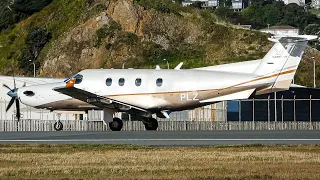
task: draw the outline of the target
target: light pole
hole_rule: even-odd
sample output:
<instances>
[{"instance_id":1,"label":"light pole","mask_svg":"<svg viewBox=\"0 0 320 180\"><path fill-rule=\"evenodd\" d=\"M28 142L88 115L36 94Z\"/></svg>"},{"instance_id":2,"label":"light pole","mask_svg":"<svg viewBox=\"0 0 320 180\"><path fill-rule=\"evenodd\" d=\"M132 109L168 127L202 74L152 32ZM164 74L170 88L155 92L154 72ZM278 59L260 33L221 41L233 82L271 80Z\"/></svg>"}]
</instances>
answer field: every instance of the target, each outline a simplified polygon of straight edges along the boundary
<instances>
[{"instance_id":1,"label":"light pole","mask_svg":"<svg viewBox=\"0 0 320 180\"><path fill-rule=\"evenodd\" d=\"M313 84L314 88L316 88L316 84L315 77L316 73L315 72L315 57L311 57L313 60L313 82L314 86Z\"/></svg>"},{"instance_id":2,"label":"light pole","mask_svg":"<svg viewBox=\"0 0 320 180\"><path fill-rule=\"evenodd\" d=\"M125 60L122 65L122 69L124 69L125 65L127 62L127 60Z\"/></svg>"},{"instance_id":3,"label":"light pole","mask_svg":"<svg viewBox=\"0 0 320 180\"><path fill-rule=\"evenodd\" d=\"M32 62L34 71L33 73L33 77L37 76L36 75L36 71L35 64L32 60L29 60L29 62Z\"/></svg>"},{"instance_id":4,"label":"light pole","mask_svg":"<svg viewBox=\"0 0 320 180\"><path fill-rule=\"evenodd\" d=\"M167 69L169 69L169 64L167 59L164 59L165 62L166 60L167 65Z\"/></svg>"}]
</instances>

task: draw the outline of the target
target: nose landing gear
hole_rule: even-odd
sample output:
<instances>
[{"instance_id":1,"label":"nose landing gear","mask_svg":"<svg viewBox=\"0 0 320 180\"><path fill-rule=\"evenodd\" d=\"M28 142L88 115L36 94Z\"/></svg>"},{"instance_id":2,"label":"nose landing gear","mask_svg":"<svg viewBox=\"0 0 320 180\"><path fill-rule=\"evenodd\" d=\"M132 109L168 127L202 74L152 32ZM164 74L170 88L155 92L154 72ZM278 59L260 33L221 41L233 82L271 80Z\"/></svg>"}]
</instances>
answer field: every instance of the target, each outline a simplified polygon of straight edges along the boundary
<instances>
[{"instance_id":1,"label":"nose landing gear","mask_svg":"<svg viewBox=\"0 0 320 180\"><path fill-rule=\"evenodd\" d=\"M59 119L58 121L54 123L54 129L57 131L61 131L63 129L63 125Z\"/></svg>"},{"instance_id":2,"label":"nose landing gear","mask_svg":"<svg viewBox=\"0 0 320 180\"><path fill-rule=\"evenodd\" d=\"M61 114L58 113L57 115L58 119L58 121L54 123L54 129L57 131L61 131L63 129L63 125L61 121L60 122L60 118Z\"/></svg>"}]
</instances>

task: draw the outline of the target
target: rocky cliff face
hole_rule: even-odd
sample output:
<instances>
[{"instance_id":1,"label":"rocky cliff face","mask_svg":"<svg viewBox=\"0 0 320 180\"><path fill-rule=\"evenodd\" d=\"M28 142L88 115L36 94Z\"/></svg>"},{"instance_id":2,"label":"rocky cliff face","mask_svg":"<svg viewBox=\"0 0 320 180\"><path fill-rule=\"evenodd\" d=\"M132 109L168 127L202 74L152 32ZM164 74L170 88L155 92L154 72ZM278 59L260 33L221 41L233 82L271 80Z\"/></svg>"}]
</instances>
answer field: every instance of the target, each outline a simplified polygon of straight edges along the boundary
<instances>
[{"instance_id":1,"label":"rocky cliff face","mask_svg":"<svg viewBox=\"0 0 320 180\"><path fill-rule=\"evenodd\" d=\"M256 58L258 51L265 51L266 40L260 37L260 33L247 31L208 22L198 14L186 13L183 15L175 13L165 13L154 10L148 10L132 1L128 0L108 1L100 0L94 2L92 6L103 3L106 8L100 14L90 18L71 29L66 32L54 42L43 60L43 66L40 73L44 76L69 76L86 68L120 68L123 62L126 61L126 65L134 68L145 67L151 67L158 63L162 64L162 59L167 58L171 63L176 64L182 60L186 61L187 66L193 63L197 65L216 64L234 56L246 56L251 54ZM122 28L116 30L111 27L115 23L119 24ZM247 38L246 36L258 37L260 38ZM96 32L100 32L101 36Z\"/></svg>"}]
</instances>

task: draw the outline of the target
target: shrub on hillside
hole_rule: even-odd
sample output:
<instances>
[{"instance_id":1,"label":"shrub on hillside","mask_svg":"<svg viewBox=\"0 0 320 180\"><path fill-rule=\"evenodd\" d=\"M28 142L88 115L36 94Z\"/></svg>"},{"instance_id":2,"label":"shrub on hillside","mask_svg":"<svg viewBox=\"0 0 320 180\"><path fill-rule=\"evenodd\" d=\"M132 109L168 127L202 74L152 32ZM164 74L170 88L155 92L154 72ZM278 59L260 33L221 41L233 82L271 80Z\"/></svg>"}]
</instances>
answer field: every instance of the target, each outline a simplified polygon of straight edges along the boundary
<instances>
[{"instance_id":1,"label":"shrub on hillside","mask_svg":"<svg viewBox=\"0 0 320 180\"><path fill-rule=\"evenodd\" d=\"M301 7L294 3L286 5L281 1L270 1L256 0L247 8L243 10L240 14L245 23L253 25L256 28L265 28L269 24L270 26L277 25L289 25L297 27L302 31L308 24L319 23L320 21L316 16L307 11L305 11L304 7Z\"/></svg>"},{"instance_id":2,"label":"shrub on hillside","mask_svg":"<svg viewBox=\"0 0 320 180\"><path fill-rule=\"evenodd\" d=\"M46 29L40 28L36 28L38 29L31 30L28 34L26 39L26 43L27 47L23 50L21 55L18 60L20 68L24 70L26 72L30 72L30 70L32 70L30 66L30 61L32 61L36 63L37 67L39 67L41 63L37 62L37 58L43 48L50 40L52 38L51 33L46 31Z\"/></svg>"},{"instance_id":3,"label":"shrub on hillside","mask_svg":"<svg viewBox=\"0 0 320 180\"><path fill-rule=\"evenodd\" d=\"M109 37L113 38L114 37L116 32L121 30L122 28L120 24L115 21L111 20L108 25L104 25L96 31L96 35L97 39L96 38L95 46L98 47L100 46L103 39Z\"/></svg>"},{"instance_id":4,"label":"shrub on hillside","mask_svg":"<svg viewBox=\"0 0 320 180\"><path fill-rule=\"evenodd\" d=\"M310 24L307 26L306 27L304 31L304 34L313 35L318 35L316 36L320 37L320 25L318 24ZM320 44L319 39L316 41L312 41L308 43L312 45L311 46L317 49L318 50L320 50Z\"/></svg>"},{"instance_id":5,"label":"shrub on hillside","mask_svg":"<svg viewBox=\"0 0 320 180\"><path fill-rule=\"evenodd\" d=\"M7 28L20 21L31 15L36 12L38 12L46 6L52 2L52 0L13 0L15 1L9 0L1 0L0 5L0 31Z\"/></svg>"}]
</instances>

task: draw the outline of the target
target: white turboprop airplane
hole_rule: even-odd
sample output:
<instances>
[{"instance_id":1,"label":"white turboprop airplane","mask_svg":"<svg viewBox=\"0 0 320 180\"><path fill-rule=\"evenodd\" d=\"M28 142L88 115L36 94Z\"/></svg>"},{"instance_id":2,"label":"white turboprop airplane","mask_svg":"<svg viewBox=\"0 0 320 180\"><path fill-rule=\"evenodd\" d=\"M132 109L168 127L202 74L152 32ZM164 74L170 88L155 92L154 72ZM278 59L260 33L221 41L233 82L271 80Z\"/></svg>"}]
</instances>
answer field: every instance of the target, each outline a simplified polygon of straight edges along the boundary
<instances>
[{"instance_id":1,"label":"white turboprop airplane","mask_svg":"<svg viewBox=\"0 0 320 180\"><path fill-rule=\"evenodd\" d=\"M122 120L118 118L113 118L114 112L126 112L136 117L143 122L147 130L156 130L158 127L158 121L151 116L154 114L161 118L169 118L168 112L190 109L227 100L246 99L253 95L257 95L272 92L287 90L291 84L292 80L297 69L308 41L318 38L317 36L305 35L298 36L278 37L273 37L268 39L276 43L263 58L264 59L237 63L192 69L180 70L182 63L172 70L168 70L157 68L153 70L145 69L141 70L135 69L90 69L84 70L64 81L27 86L12 89L7 94L12 97L7 109L9 109L15 101L18 110L17 117L19 120L19 101L29 106L51 110L59 110L70 111L79 110L86 111L94 109L104 110L104 121L109 124L110 129L114 131L121 131L123 124ZM55 130L61 130L62 125L59 120L55 125Z\"/></svg>"}]
</instances>

